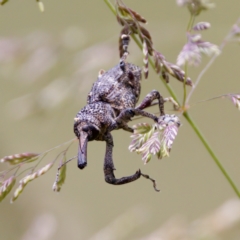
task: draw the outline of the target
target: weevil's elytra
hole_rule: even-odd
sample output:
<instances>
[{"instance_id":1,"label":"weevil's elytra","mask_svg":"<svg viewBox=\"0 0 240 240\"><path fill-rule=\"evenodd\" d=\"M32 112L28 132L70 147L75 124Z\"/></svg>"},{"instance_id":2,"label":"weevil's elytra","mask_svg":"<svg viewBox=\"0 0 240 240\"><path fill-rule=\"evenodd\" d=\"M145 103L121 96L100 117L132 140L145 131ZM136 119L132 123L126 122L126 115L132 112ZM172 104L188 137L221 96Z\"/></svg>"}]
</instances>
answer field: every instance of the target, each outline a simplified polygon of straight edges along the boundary
<instances>
[{"instance_id":1,"label":"weevil's elytra","mask_svg":"<svg viewBox=\"0 0 240 240\"><path fill-rule=\"evenodd\" d=\"M124 63L127 72L123 72L119 64L114 67L101 75L94 84L88 98L87 102L88 104L97 102L101 101L105 102L110 103L112 107L116 110L121 110L127 108L131 108L135 107L140 95L141 87L140 80L141 82L141 68L133 64L129 63Z\"/></svg>"}]
</instances>

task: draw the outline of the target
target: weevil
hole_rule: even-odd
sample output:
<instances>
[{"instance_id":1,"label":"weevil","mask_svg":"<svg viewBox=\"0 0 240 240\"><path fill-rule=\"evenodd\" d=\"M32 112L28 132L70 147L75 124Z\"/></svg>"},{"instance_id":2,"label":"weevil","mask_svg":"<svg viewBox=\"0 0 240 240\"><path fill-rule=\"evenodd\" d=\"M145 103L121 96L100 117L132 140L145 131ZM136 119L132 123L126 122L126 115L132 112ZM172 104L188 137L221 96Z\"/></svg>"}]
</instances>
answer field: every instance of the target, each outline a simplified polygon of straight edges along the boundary
<instances>
[{"instance_id":1,"label":"weevil","mask_svg":"<svg viewBox=\"0 0 240 240\"><path fill-rule=\"evenodd\" d=\"M141 116L151 118L153 121L158 122L158 117L143 110L150 106L154 100L157 100L160 112L160 116L164 116L164 104L165 100L158 91L154 90L149 93L137 107L136 107L141 91L141 68L133 64L126 61L128 53L127 49L130 40L129 35L122 34L121 38L122 40L124 53L120 60L119 64L107 71L100 74L97 80L93 85L87 99L87 105L79 111L75 118L74 127L74 132L79 140L78 155L78 167L83 170L87 164L87 145L89 141L97 140L106 142L106 149L104 161L104 169L105 181L110 184L118 185L132 182L138 179L142 176L148 178L150 177L142 173L139 169L135 174L117 179L114 174L115 169L112 156L113 148L113 139L111 133L112 130L122 129L132 133L133 129L126 124L135 116ZM150 178L155 183L154 180Z\"/></svg>"}]
</instances>

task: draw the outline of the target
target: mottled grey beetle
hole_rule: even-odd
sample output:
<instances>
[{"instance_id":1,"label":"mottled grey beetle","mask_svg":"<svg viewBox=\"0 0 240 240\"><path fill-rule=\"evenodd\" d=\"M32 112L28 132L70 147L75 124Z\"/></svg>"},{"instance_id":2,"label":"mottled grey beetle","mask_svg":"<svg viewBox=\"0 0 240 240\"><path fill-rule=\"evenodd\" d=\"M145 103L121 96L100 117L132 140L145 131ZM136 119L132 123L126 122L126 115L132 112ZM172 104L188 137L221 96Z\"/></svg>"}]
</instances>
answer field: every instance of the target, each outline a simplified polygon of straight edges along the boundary
<instances>
[{"instance_id":1,"label":"mottled grey beetle","mask_svg":"<svg viewBox=\"0 0 240 240\"><path fill-rule=\"evenodd\" d=\"M112 157L113 141L111 131L118 129L122 129L126 131L133 132L133 129L126 124L131 120L131 118L138 115L150 118L157 122L158 122L158 117L153 114L144 111L144 109L150 106L154 100L158 100L160 116L164 115L164 101L165 101L158 91L154 90L149 93L140 104L136 107L137 102L138 102L141 89L141 68L131 63L127 63L126 59L128 54L127 49L130 39L128 35L122 35L122 38L124 53L120 60L120 63L108 71L101 73L96 81L93 85L91 91L88 95L87 104L84 108L82 108L76 116L74 124L74 131L79 140L78 161L78 168L83 169L87 164L87 142L94 140L106 141L106 149L104 161L104 169L105 181L111 184L118 185L128 183L134 181L143 176L153 181L155 190L155 181L144 174L139 170L133 175L116 179L114 175L114 171L115 169Z\"/></svg>"}]
</instances>

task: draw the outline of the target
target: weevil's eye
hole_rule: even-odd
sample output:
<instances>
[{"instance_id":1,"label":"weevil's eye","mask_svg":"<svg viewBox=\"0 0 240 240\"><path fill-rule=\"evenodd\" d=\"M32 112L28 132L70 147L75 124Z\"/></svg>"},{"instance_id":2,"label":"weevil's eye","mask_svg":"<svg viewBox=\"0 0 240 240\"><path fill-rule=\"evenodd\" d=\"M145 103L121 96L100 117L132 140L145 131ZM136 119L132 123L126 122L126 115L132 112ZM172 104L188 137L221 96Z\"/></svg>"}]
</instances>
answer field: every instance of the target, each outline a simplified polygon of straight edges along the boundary
<instances>
[{"instance_id":1,"label":"weevil's eye","mask_svg":"<svg viewBox=\"0 0 240 240\"><path fill-rule=\"evenodd\" d=\"M134 79L134 75L132 71L131 70L128 74L129 79L132 80Z\"/></svg>"},{"instance_id":2,"label":"weevil's eye","mask_svg":"<svg viewBox=\"0 0 240 240\"><path fill-rule=\"evenodd\" d=\"M119 62L121 70L124 72L125 72L125 62L124 61L120 61L120 64Z\"/></svg>"},{"instance_id":3,"label":"weevil's eye","mask_svg":"<svg viewBox=\"0 0 240 240\"><path fill-rule=\"evenodd\" d=\"M82 131L86 132L88 135L88 141L90 141L96 139L99 134L99 130L95 127L92 125L86 125L88 126L84 126L82 129Z\"/></svg>"}]
</instances>

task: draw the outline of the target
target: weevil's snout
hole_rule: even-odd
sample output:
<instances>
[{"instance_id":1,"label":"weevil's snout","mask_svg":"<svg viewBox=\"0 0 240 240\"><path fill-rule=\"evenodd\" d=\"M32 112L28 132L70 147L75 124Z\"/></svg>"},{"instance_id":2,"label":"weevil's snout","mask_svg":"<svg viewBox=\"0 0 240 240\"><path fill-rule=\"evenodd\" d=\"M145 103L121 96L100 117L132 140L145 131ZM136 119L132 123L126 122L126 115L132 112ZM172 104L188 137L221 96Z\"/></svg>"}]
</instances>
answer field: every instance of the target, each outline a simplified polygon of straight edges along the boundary
<instances>
[{"instance_id":1,"label":"weevil's snout","mask_svg":"<svg viewBox=\"0 0 240 240\"><path fill-rule=\"evenodd\" d=\"M78 158L78 168L83 169L87 164L87 146L88 138L87 140L88 136L87 133L83 131L80 132L79 141Z\"/></svg>"},{"instance_id":2,"label":"weevil's snout","mask_svg":"<svg viewBox=\"0 0 240 240\"><path fill-rule=\"evenodd\" d=\"M92 141L92 140L96 139L99 134L99 131L95 126L91 125L84 125L79 132L79 141L78 158L78 168L83 169L87 164L87 147L88 141Z\"/></svg>"}]
</instances>

